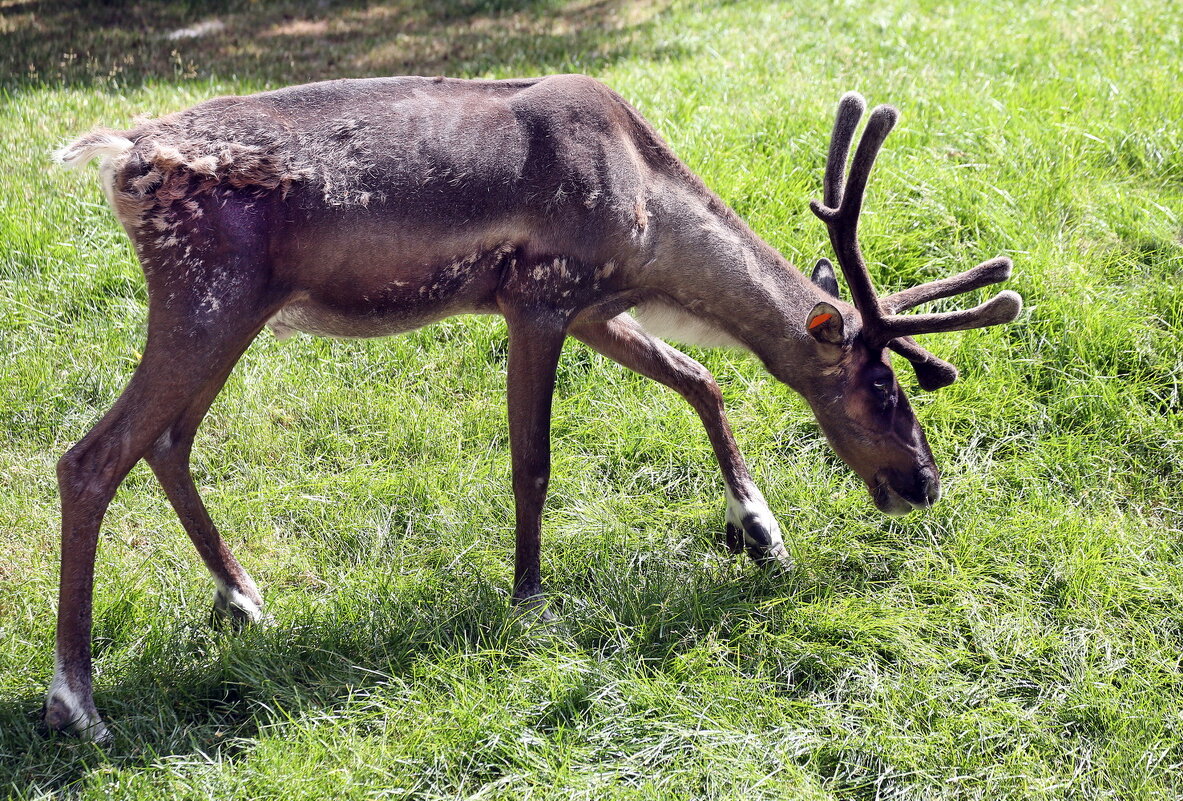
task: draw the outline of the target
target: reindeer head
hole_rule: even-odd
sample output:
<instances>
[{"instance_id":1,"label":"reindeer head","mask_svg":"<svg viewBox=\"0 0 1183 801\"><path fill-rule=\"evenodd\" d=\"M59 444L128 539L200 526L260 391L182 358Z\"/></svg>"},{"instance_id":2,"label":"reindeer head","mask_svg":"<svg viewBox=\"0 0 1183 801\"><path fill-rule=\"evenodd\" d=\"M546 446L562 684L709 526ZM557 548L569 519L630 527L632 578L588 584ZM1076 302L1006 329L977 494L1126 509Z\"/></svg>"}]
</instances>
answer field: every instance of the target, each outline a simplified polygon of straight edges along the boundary
<instances>
[{"instance_id":1,"label":"reindeer head","mask_svg":"<svg viewBox=\"0 0 1183 801\"><path fill-rule=\"evenodd\" d=\"M805 321L805 328L816 341L827 389L807 397L834 450L861 476L878 508L891 516L933 504L940 496L939 472L922 430L896 380L886 352L888 348L910 361L924 390L935 390L957 379L957 368L921 348L911 337L920 334L986 327L1013 321L1023 306L1019 294L1006 289L985 303L968 310L912 315L899 314L917 305L1007 280L1012 268L1009 258L996 258L953 277L933 281L883 297L877 295L858 244L857 227L868 176L881 145L899 116L891 106L878 106L871 113L846 181L844 173L853 134L866 105L857 93L849 93L840 100L827 161L823 202L811 201L811 209L828 227L830 239L852 296L853 307L838 300L838 286L829 260L819 260L812 281L833 297L835 302L817 302Z\"/></svg>"}]
</instances>

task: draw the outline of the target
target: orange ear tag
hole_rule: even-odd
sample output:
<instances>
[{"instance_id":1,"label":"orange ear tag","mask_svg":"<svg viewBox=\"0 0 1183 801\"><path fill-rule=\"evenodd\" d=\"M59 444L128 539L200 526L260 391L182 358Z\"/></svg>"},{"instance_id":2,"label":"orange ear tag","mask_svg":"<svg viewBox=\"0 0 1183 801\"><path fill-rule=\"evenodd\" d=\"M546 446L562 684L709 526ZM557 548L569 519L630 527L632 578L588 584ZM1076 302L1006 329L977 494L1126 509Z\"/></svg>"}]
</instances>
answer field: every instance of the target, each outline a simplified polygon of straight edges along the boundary
<instances>
[{"instance_id":1,"label":"orange ear tag","mask_svg":"<svg viewBox=\"0 0 1183 801\"><path fill-rule=\"evenodd\" d=\"M816 316L809 324L807 328L811 331L823 325L833 317L834 315L827 313Z\"/></svg>"}]
</instances>

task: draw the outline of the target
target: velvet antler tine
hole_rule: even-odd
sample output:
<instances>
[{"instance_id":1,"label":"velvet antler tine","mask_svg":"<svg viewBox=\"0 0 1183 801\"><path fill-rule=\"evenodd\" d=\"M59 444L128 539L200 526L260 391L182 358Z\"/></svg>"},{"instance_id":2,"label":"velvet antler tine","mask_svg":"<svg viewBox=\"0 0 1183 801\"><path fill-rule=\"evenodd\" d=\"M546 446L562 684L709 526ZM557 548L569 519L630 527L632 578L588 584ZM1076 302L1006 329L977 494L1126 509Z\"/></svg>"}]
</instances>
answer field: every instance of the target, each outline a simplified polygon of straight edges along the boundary
<instances>
[{"instance_id":1,"label":"velvet antler tine","mask_svg":"<svg viewBox=\"0 0 1183 801\"><path fill-rule=\"evenodd\" d=\"M885 335L895 337L980 328L1008 323L1016 319L1022 308L1022 298L1014 291L1004 290L989 300L971 309L937 313L909 315L885 315L880 322L881 328Z\"/></svg>"},{"instance_id":2,"label":"velvet antler tine","mask_svg":"<svg viewBox=\"0 0 1183 801\"><path fill-rule=\"evenodd\" d=\"M857 92L848 92L839 101L827 159L823 198L825 206L831 209L837 209L842 201L846 167L850 148L857 125L865 110L865 100Z\"/></svg>"},{"instance_id":3,"label":"velvet antler tine","mask_svg":"<svg viewBox=\"0 0 1183 801\"><path fill-rule=\"evenodd\" d=\"M983 327L1009 322L1021 311L1021 300L1015 292L1005 291L974 309L899 317L896 313L928 301L959 294L1006 279L1011 273L1010 259L1000 258L985 262L962 274L901 291L881 300L877 295L858 242L857 229L867 183L876 158L886 138L898 120L898 111L890 106L878 106L871 113L856 150L845 184L841 181L844 164L863 103L862 98L852 93L843 97L837 113L825 177L825 204L811 203L813 211L826 223L831 241L854 301L862 316L865 336L883 343L908 335ZM933 357L913 343L899 351L921 365L920 369L932 372ZM949 367L931 376L932 382L947 380Z\"/></svg>"},{"instance_id":4,"label":"velvet antler tine","mask_svg":"<svg viewBox=\"0 0 1183 801\"><path fill-rule=\"evenodd\" d=\"M879 151L886 138L898 120L898 112L894 107L882 105L875 108L871 113L857 148L843 194L841 210L843 216L853 228L857 228L867 181Z\"/></svg>"},{"instance_id":5,"label":"velvet antler tine","mask_svg":"<svg viewBox=\"0 0 1183 801\"><path fill-rule=\"evenodd\" d=\"M954 276L937 280L903 290L881 299L881 305L889 313L898 313L930 301L962 294L978 288L1008 280L1012 271L1012 264L1009 258L1001 257L984 262L970 270Z\"/></svg>"},{"instance_id":6,"label":"velvet antler tine","mask_svg":"<svg viewBox=\"0 0 1183 801\"><path fill-rule=\"evenodd\" d=\"M953 277L936 280L879 298L863 257L857 233L866 186L879 150L898 120L898 111L890 106L879 106L872 110L853 156L848 175L844 175L854 132L866 104L860 96L849 92L839 103L829 150L824 181L824 201L810 201L811 209L827 226L829 237L862 322L862 337L870 346L889 347L912 362L923 389L932 390L951 384L958 377L956 368L920 347L910 335L985 327L1010 322L1017 317L1023 305L1019 294L1006 290L977 307L966 310L905 316L898 313L927 302L957 295L1008 279L1013 268L1009 259L1000 256Z\"/></svg>"},{"instance_id":7,"label":"velvet antler tine","mask_svg":"<svg viewBox=\"0 0 1183 801\"><path fill-rule=\"evenodd\" d=\"M917 376L920 387L926 391L932 391L954 383L959 375L955 366L933 355L909 337L900 337L889 342L888 347L908 360L912 365Z\"/></svg>"},{"instance_id":8,"label":"velvet antler tine","mask_svg":"<svg viewBox=\"0 0 1183 801\"><path fill-rule=\"evenodd\" d=\"M877 154L899 115L893 107L879 106L872 113L858 144L848 178L843 186L842 176L854 130L864 106L863 98L855 93L847 93L839 103L827 164L825 183L825 204L811 202L813 212L826 223L835 253L850 290L855 305L863 316L864 329L870 332L876 328L876 322L881 313L875 290L858 244L857 227L867 180Z\"/></svg>"}]
</instances>

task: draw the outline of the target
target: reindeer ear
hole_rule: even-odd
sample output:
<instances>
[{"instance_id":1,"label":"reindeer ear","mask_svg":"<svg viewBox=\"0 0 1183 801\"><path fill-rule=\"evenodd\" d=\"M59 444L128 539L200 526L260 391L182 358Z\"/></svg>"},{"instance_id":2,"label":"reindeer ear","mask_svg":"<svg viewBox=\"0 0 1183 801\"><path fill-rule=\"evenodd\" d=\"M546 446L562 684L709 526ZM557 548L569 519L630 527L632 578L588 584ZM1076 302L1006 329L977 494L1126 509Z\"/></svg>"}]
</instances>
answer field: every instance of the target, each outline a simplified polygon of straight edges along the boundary
<instances>
[{"instance_id":1,"label":"reindeer ear","mask_svg":"<svg viewBox=\"0 0 1183 801\"><path fill-rule=\"evenodd\" d=\"M840 312L830 304L823 302L818 302L807 317L806 326L808 333L820 342L833 345L841 345L845 342L844 333L844 322Z\"/></svg>"},{"instance_id":2,"label":"reindeer ear","mask_svg":"<svg viewBox=\"0 0 1183 801\"><path fill-rule=\"evenodd\" d=\"M833 297L837 298L841 297L838 284L834 272L832 263L827 258L821 258L817 262L812 273L811 279L814 284Z\"/></svg>"}]
</instances>

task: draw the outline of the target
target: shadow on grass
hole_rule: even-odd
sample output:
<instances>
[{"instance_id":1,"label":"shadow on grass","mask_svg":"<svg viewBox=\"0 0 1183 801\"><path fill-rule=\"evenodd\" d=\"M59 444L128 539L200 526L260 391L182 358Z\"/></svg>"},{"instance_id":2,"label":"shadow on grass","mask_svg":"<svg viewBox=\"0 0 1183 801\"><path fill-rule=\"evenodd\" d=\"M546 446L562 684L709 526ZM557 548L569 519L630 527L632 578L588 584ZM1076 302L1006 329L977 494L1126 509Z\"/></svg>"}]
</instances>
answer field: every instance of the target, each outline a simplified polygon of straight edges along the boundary
<instances>
[{"instance_id":1,"label":"shadow on grass","mask_svg":"<svg viewBox=\"0 0 1183 801\"><path fill-rule=\"evenodd\" d=\"M404 74L519 75L564 71L593 71L624 57L661 58L686 56L682 45L662 43L655 34L665 0L632 3L625 0L398 0L288 0L272 3L226 0L209 3L185 2L67 2L63 0L33 0L0 5L0 85L15 91L29 87L66 85L116 91L145 84L203 79L235 80L259 85L279 86L333 78Z\"/></svg>"},{"instance_id":2,"label":"shadow on grass","mask_svg":"<svg viewBox=\"0 0 1183 801\"><path fill-rule=\"evenodd\" d=\"M765 621L764 601L806 602L818 588L809 582L730 564L717 571L680 571L654 561L650 564L635 563L599 583L597 600L554 594L562 605L559 624L540 628L516 619L501 591L462 567L414 588L362 582L319 604L306 605L296 619L274 627L248 630L234 636L210 630L196 621L164 623L161 630L128 634L140 642L104 666L106 674L118 676L114 685L99 677L96 699L116 738L102 749L68 736L48 735L39 720L40 694L0 702L0 783L28 795L71 789L99 771L154 768L170 758L233 761L250 753L258 736L310 714L348 717L351 703L388 685L418 684L436 668L470 658L497 664L488 681L524 681L516 668L530 660L574 652L588 656L622 681L640 675L669 675L685 681L681 658L708 637L724 641ZM814 675L807 690L820 690Z\"/></svg>"}]
</instances>

